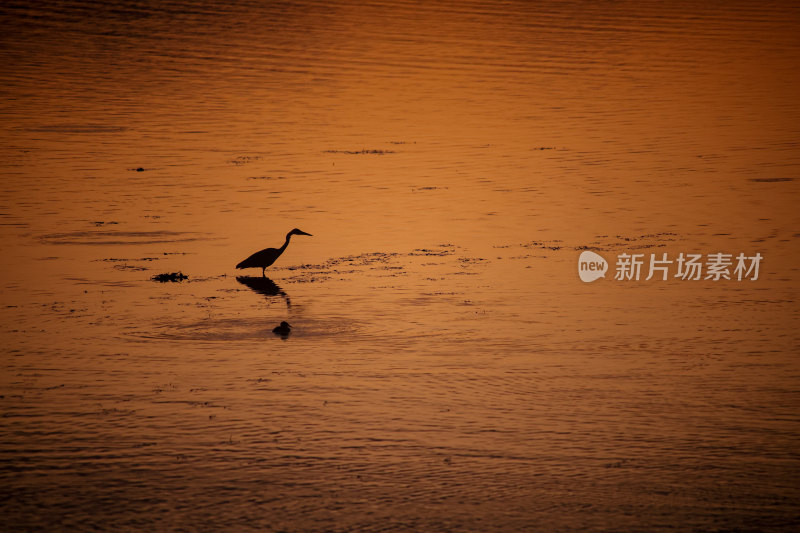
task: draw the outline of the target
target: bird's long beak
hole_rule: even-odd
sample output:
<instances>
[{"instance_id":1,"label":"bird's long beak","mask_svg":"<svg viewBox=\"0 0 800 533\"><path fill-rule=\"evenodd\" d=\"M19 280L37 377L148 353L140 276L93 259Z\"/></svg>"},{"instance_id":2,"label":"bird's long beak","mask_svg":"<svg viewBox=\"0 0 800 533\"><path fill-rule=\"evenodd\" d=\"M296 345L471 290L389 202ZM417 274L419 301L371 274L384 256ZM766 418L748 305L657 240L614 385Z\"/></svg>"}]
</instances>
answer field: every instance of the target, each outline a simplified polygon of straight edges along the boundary
<instances>
[{"instance_id":1,"label":"bird's long beak","mask_svg":"<svg viewBox=\"0 0 800 533\"><path fill-rule=\"evenodd\" d=\"M301 235L312 236L313 236L312 234L304 232L300 230L298 230L297 234Z\"/></svg>"}]
</instances>

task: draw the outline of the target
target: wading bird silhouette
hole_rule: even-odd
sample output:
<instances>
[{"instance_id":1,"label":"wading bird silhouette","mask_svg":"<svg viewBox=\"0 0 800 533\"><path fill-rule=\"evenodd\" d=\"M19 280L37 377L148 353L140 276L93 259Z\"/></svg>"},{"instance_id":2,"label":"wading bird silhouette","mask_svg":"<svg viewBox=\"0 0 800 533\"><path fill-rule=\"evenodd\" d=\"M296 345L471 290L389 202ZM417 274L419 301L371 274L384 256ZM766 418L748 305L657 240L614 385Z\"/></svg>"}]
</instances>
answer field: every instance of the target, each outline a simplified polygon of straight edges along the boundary
<instances>
[{"instance_id":1,"label":"wading bird silhouette","mask_svg":"<svg viewBox=\"0 0 800 533\"><path fill-rule=\"evenodd\" d=\"M296 228L290 231L286 236L285 243L279 248L267 248L253 254L236 265L236 269L253 268L262 267L262 276L265 276L265 269L274 263L286 249L290 241L291 235L303 235L312 236L311 234L304 232Z\"/></svg>"}]
</instances>

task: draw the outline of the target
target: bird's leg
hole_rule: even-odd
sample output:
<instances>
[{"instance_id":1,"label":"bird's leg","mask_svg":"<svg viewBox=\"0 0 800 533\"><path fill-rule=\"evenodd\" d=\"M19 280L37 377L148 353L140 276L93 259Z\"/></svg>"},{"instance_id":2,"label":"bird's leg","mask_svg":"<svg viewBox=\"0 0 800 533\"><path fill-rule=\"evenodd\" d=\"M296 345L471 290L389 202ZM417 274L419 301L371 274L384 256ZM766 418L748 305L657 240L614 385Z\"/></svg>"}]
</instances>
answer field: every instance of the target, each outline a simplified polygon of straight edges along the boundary
<instances>
[{"instance_id":1,"label":"bird's leg","mask_svg":"<svg viewBox=\"0 0 800 533\"><path fill-rule=\"evenodd\" d=\"M262 267L262 277L266 277L265 274L265 268L267 267Z\"/></svg>"}]
</instances>

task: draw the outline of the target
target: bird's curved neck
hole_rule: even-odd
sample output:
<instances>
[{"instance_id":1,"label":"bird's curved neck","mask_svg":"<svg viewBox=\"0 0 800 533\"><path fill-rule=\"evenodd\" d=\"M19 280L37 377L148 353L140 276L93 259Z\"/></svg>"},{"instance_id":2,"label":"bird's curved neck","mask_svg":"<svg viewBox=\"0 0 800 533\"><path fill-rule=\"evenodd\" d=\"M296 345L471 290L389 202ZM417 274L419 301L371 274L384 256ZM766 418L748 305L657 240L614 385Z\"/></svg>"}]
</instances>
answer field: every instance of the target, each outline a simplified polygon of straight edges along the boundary
<instances>
[{"instance_id":1,"label":"bird's curved neck","mask_svg":"<svg viewBox=\"0 0 800 533\"><path fill-rule=\"evenodd\" d=\"M291 232L286 235L286 238L285 242L280 249L281 254L287 247L290 241L290 239L292 235L292 233Z\"/></svg>"}]
</instances>

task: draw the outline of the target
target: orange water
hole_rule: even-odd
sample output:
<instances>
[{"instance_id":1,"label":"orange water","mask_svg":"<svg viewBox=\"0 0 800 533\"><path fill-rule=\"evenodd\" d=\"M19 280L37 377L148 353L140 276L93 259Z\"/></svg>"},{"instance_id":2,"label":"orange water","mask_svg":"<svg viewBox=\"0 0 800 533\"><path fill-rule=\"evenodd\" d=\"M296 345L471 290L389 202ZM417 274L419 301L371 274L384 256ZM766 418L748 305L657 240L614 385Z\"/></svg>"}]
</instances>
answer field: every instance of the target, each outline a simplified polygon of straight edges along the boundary
<instances>
[{"instance_id":1,"label":"orange water","mask_svg":"<svg viewBox=\"0 0 800 533\"><path fill-rule=\"evenodd\" d=\"M786 529L798 518L798 284L799 102L800 11L789 2L664 3L347 3L64 3L52 7L2 6L0 174L1 271L0 492L4 529L482 531ZM613 280L617 254L760 253L764 258L757 281ZM314 235L293 237L287 252L266 272L276 287L235 276L259 277L261 271L237 272L233 265L260 248L279 245L294 226ZM586 246L612 262L607 278L588 284L578 278L577 259ZM152 275L181 271L190 277L181 283L155 283ZM283 319L295 330L285 341L270 331Z\"/></svg>"}]
</instances>

